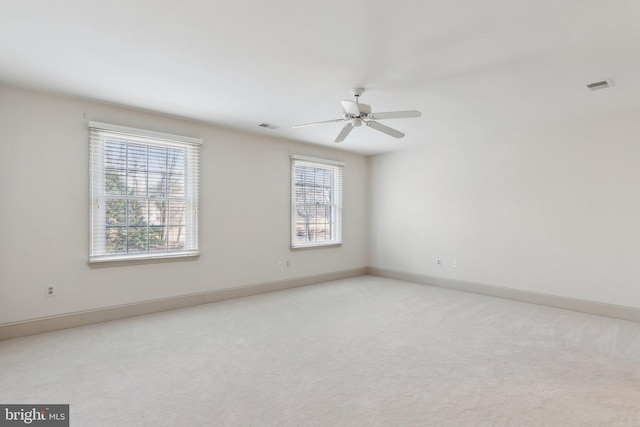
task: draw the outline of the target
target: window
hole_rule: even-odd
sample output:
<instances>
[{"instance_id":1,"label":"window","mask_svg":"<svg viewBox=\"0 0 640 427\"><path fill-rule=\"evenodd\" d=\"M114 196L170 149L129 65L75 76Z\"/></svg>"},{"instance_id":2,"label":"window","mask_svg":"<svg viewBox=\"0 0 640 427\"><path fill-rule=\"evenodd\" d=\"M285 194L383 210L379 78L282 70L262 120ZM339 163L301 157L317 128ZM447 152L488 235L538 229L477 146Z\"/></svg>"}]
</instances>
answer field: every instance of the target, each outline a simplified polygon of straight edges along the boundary
<instances>
[{"instance_id":1,"label":"window","mask_svg":"<svg viewBox=\"0 0 640 427\"><path fill-rule=\"evenodd\" d=\"M199 185L199 151L202 140L94 122L89 122L90 146L90 262L156 258L198 255Z\"/></svg>"},{"instance_id":2,"label":"window","mask_svg":"<svg viewBox=\"0 0 640 427\"><path fill-rule=\"evenodd\" d=\"M343 163L301 156L292 156L291 165L292 182L291 187L291 228L291 248L299 248L337 245L342 243L342 221Z\"/></svg>"}]
</instances>

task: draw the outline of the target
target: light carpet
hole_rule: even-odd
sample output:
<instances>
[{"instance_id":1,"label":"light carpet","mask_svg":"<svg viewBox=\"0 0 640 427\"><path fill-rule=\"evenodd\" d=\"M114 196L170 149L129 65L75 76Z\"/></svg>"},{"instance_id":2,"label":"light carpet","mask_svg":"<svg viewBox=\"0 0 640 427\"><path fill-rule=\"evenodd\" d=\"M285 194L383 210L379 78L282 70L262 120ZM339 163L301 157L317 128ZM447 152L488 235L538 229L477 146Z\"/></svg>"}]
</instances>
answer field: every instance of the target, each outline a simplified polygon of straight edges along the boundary
<instances>
[{"instance_id":1,"label":"light carpet","mask_svg":"<svg viewBox=\"0 0 640 427\"><path fill-rule=\"evenodd\" d=\"M377 277L360 277L0 342L0 403L69 403L71 426L640 426L640 324L630 322Z\"/></svg>"}]
</instances>

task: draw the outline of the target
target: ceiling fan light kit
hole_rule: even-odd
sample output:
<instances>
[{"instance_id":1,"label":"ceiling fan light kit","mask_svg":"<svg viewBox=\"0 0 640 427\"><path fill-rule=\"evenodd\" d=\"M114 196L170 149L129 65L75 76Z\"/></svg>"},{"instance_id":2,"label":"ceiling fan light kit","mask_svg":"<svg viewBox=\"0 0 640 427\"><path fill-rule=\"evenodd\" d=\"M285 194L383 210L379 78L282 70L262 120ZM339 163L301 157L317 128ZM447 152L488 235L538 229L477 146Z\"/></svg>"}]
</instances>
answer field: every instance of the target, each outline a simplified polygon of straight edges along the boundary
<instances>
[{"instance_id":1,"label":"ceiling fan light kit","mask_svg":"<svg viewBox=\"0 0 640 427\"><path fill-rule=\"evenodd\" d=\"M396 138L403 138L405 134L397 130L377 122L376 120L387 119L410 118L416 118L421 116L421 112L413 110L373 113L370 105L359 103L359 97L364 92L364 88L353 88L353 94L356 101L347 100L341 101L344 112L342 118L324 121L310 123L293 126L294 128L298 128L322 124L340 122L347 122L336 138L335 142L342 142L347 137L354 127L359 127L364 123L366 126Z\"/></svg>"}]
</instances>

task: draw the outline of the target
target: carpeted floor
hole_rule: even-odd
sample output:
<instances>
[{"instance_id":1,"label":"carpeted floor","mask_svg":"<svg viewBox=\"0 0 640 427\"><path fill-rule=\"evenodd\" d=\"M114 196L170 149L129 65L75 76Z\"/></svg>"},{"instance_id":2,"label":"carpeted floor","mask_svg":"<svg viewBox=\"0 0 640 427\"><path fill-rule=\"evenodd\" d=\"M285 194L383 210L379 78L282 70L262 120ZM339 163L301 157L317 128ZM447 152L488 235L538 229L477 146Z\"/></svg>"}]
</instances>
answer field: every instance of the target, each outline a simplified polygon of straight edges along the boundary
<instances>
[{"instance_id":1,"label":"carpeted floor","mask_svg":"<svg viewBox=\"0 0 640 427\"><path fill-rule=\"evenodd\" d=\"M355 278L118 321L0 342L0 403L69 403L71 426L541 426L640 426L640 324L376 277L364 276Z\"/></svg>"}]
</instances>

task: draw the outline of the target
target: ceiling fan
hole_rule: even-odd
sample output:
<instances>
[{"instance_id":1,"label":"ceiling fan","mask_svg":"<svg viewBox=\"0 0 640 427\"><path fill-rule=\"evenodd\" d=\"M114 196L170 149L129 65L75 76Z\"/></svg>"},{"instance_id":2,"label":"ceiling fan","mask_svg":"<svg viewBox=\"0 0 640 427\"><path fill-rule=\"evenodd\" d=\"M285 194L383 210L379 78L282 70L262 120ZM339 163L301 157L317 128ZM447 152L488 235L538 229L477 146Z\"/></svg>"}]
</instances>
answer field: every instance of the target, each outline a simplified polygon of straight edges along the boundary
<instances>
[{"instance_id":1,"label":"ceiling fan","mask_svg":"<svg viewBox=\"0 0 640 427\"><path fill-rule=\"evenodd\" d=\"M354 127L360 127L363 123L367 126L396 138L403 138L405 134L397 130L377 122L376 120L385 119L410 118L420 117L421 113L415 110L409 111L400 111L373 113L370 106L366 104L359 103L359 96L364 92L364 88L353 88L353 94L356 102L348 100L341 101L344 112L342 118L293 126L293 128L297 128L335 122L347 122L335 140L336 143L341 142L347 137Z\"/></svg>"}]
</instances>

